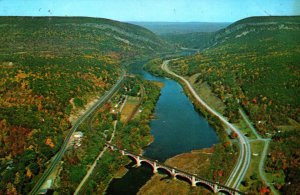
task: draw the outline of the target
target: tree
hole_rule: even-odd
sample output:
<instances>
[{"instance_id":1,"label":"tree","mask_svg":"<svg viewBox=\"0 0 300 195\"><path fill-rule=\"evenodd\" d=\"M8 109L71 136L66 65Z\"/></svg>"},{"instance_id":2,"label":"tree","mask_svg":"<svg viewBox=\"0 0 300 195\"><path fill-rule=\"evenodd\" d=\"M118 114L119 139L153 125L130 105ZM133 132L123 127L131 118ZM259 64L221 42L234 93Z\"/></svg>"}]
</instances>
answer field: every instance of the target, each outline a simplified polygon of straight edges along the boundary
<instances>
[{"instance_id":1,"label":"tree","mask_svg":"<svg viewBox=\"0 0 300 195\"><path fill-rule=\"evenodd\" d=\"M236 132L232 131L231 132L230 136L233 140L234 139L238 137L238 134Z\"/></svg>"},{"instance_id":2,"label":"tree","mask_svg":"<svg viewBox=\"0 0 300 195\"><path fill-rule=\"evenodd\" d=\"M243 186L248 187L249 185L249 179L247 178L245 178L241 183Z\"/></svg>"},{"instance_id":3,"label":"tree","mask_svg":"<svg viewBox=\"0 0 300 195\"><path fill-rule=\"evenodd\" d=\"M257 180L258 178L257 173L255 173L249 177L253 180Z\"/></svg>"}]
</instances>

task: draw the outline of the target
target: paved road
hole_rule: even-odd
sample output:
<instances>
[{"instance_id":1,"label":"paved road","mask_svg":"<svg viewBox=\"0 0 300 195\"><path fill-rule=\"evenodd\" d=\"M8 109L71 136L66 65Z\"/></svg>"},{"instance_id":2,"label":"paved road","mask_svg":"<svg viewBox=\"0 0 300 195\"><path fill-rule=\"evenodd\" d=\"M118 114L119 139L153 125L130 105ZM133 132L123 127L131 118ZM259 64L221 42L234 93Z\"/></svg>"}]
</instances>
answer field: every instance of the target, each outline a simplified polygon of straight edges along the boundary
<instances>
[{"instance_id":1,"label":"paved road","mask_svg":"<svg viewBox=\"0 0 300 195\"><path fill-rule=\"evenodd\" d=\"M105 145L103 148L103 149L99 154L90 168L85 176L81 181L81 182L76 189L74 193L74 195L80 194L79 193L86 181L90 176L97 164L99 159L103 156L104 152L107 150L107 146ZM113 140L115 133L117 122L118 121L114 121L114 128L113 132L111 136L111 138L108 142L109 144Z\"/></svg>"},{"instance_id":2,"label":"paved road","mask_svg":"<svg viewBox=\"0 0 300 195\"><path fill-rule=\"evenodd\" d=\"M271 188L272 193L276 195L278 193L274 188L274 186L269 183L265 175L264 168L265 159L266 157L269 145L269 144L271 140L270 138L265 139L260 136L257 132L242 109L239 109L239 111L243 118L246 122L250 128L257 138L258 139L252 140L254 141L261 140L259 141L264 141L264 148L262 154L261 152L261 157L259 165L259 173L261 177L265 184Z\"/></svg>"},{"instance_id":3,"label":"paved road","mask_svg":"<svg viewBox=\"0 0 300 195\"><path fill-rule=\"evenodd\" d=\"M248 119L248 118L244 112L241 108L239 108L239 112L250 128L254 134L257 138L258 139L262 139L260 135L258 134L256 130Z\"/></svg>"},{"instance_id":4,"label":"paved road","mask_svg":"<svg viewBox=\"0 0 300 195\"><path fill-rule=\"evenodd\" d=\"M259 171L261 178L265 183L266 185L270 187L271 190L274 195L279 195L278 191L276 190L272 184L270 184L265 176L264 168L264 164L268 149L270 141L272 140L270 139L262 139L265 143L263 153L262 151L261 159L259 165Z\"/></svg>"},{"instance_id":5,"label":"paved road","mask_svg":"<svg viewBox=\"0 0 300 195\"><path fill-rule=\"evenodd\" d=\"M80 117L79 117L70 130L63 143L59 152L57 153L49 166L45 171L41 177L37 182L30 193L28 194L33 194L31 195L37 194L40 188L43 184L47 178L52 172L62 158L67 148L68 143L72 135L77 129L82 122L93 112L94 112L97 107L103 105L115 92L121 85L125 77L125 72L124 70L120 78L114 86L105 94L89 109Z\"/></svg>"},{"instance_id":6,"label":"paved road","mask_svg":"<svg viewBox=\"0 0 300 195\"><path fill-rule=\"evenodd\" d=\"M264 181L267 186L271 186L270 185L266 178L264 174L264 163L268 148L270 140L265 140L264 143L264 149L261 155L261 159L259 165L259 172L262 179L263 181L264 179Z\"/></svg>"},{"instance_id":7,"label":"paved road","mask_svg":"<svg viewBox=\"0 0 300 195\"><path fill-rule=\"evenodd\" d=\"M249 167L251 158L251 150L250 145L248 140L235 126L228 122L226 118L224 117L219 113L210 107L205 101L200 98L191 85L184 77L178 75L173 72L168 68L168 64L170 60L165 60L162 65L161 68L169 74L170 74L178 78L184 82L193 96L195 97L197 101L211 113L217 117L233 131L237 133L240 144L240 154L238 160L235 167L232 172L227 182L226 183L227 186L231 186L234 188L238 188L246 173Z\"/></svg>"}]
</instances>

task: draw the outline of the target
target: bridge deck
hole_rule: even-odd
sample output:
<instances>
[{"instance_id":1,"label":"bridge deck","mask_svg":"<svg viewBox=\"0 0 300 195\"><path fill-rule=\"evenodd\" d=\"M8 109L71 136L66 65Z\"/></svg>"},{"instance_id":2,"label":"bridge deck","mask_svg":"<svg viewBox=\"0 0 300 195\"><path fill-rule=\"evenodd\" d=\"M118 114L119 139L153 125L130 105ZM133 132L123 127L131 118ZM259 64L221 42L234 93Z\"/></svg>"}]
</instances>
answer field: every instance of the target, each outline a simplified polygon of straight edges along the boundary
<instances>
[{"instance_id":1,"label":"bridge deck","mask_svg":"<svg viewBox=\"0 0 300 195\"><path fill-rule=\"evenodd\" d=\"M137 159L140 161L149 161L150 164L153 168L154 163L158 168L164 168L170 171L170 172L174 171L174 174L181 175L183 174L187 176L185 177L193 178L196 183L200 182L206 182L212 186L217 186L218 191L225 190L230 193L235 194L246 194L236 189L229 187L225 185L220 184L217 182L206 179L202 177L197 176L197 175L186 172L181 170L174 167L169 166L150 158L137 154L135 154L125 149L120 149L117 147L109 143L106 143L106 146L111 149L111 150L116 151L124 152L124 155L128 155L128 154L137 160Z\"/></svg>"}]
</instances>

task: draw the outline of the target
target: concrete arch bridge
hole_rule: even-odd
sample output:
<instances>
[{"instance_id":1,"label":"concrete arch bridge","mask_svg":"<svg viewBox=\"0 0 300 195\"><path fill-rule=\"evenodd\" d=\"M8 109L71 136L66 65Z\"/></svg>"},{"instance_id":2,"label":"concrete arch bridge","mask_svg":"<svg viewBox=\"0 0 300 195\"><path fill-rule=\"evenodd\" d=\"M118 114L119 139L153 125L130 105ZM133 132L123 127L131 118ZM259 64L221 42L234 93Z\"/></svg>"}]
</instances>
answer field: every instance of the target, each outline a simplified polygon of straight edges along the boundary
<instances>
[{"instance_id":1,"label":"concrete arch bridge","mask_svg":"<svg viewBox=\"0 0 300 195\"><path fill-rule=\"evenodd\" d=\"M142 166L140 165L144 162L146 164L150 165L151 168L152 166L153 173L157 173L159 169L163 170L168 173L168 174L174 178L183 178L188 181L193 186L197 186L197 184L201 184L206 186L210 189L215 193L219 193L220 192L232 195L244 194L236 189L217 183L219 182L210 181L204 178L199 177L193 174L188 173L180 170L176 168L165 165L155 160L150 159L143 156L134 154L126 150L117 148L117 147L108 143L106 143L106 147L113 151L119 151L123 156L127 156L132 158L135 162L137 167Z\"/></svg>"}]
</instances>

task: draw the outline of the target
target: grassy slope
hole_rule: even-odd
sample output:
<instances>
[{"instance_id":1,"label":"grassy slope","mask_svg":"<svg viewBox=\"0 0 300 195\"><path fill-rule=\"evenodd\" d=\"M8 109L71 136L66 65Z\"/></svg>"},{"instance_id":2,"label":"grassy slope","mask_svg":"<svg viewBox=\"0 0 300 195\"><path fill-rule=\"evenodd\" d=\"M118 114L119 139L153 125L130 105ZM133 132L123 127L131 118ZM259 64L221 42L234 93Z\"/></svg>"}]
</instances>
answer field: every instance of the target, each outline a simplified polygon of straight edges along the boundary
<instances>
[{"instance_id":1,"label":"grassy slope","mask_svg":"<svg viewBox=\"0 0 300 195\"><path fill-rule=\"evenodd\" d=\"M101 96L116 81L121 72L121 60L127 60L134 56L139 56L151 54L165 50L164 42L153 33L143 28L133 25L105 19L88 18L50 17L0 17L0 130L0 172L1 176L0 187L0 193L28 193L33 183L33 179L45 169L45 163L58 151L66 133L70 126L69 115L74 108L82 108L94 95Z\"/></svg>"},{"instance_id":2,"label":"grassy slope","mask_svg":"<svg viewBox=\"0 0 300 195\"><path fill-rule=\"evenodd\" d=\"M299 124L300 120L299 109L300 104L298 96L300 93L299 83L300 75L299 71L300 55L300 41L298 37L300 36L300 17L256 17L244 19L231 25L227 28L216 33L211 46L200 54L179 60L173 64L173 68L176 68L178 73L190 76L199 73L198 81L199 85L205 81L210 85L213 90L227 105L226 114L234 122L238 106L243 106L246 110L254 123L259 132L263 135L269 133L273 134L273 141L270 148L271 155L267 161L267 171L275 174L283 170L286 176L286 182L291 181L291 185L287 188L282 188L281 184L274 184L282 190L293 189L298 189L297 185L299 178L294 176L299 170L299 153L296 146L300 144L295 137L299 135ZM288 131L278 133L279 127L287 127Z\"/></svg>"}]
</instances>

